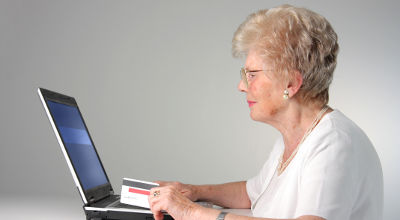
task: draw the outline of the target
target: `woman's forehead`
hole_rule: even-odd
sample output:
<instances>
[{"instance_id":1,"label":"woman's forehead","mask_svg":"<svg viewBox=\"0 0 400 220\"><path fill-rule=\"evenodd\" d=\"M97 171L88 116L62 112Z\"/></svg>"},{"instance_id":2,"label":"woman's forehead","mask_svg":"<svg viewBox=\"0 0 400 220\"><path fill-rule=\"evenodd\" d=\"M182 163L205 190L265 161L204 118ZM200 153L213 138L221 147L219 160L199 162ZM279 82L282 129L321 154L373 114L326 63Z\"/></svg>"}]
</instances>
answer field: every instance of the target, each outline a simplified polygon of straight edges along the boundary
<instances>
[{"instance_id":1,"label":"woman's forehead","mask_svg":"<svg viewBox=\"0 0 400 220\"><path fill-rule=\"evenodd\" d=\"M245 68L249 69L253 69L255 68L260 69L264 69L267 67L272 67L270 63L271 63L262 56L261 57L261 53L254 49L250 50L249 49L248 55L247 53L245 64Z\"/></svg>"}]
</instances>

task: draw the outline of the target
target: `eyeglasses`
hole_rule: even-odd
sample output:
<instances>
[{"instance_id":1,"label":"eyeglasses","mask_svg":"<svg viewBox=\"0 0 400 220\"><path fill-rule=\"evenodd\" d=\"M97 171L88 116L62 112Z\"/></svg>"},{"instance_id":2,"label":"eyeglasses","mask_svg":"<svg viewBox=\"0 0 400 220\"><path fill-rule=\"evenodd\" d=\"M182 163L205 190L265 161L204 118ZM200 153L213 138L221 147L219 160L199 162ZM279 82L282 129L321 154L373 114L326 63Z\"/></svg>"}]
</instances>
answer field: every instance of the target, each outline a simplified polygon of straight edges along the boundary
<instances>
[{"instance_id":1,"label":"eyeglasses","mask_svg":"<svg viewBox=\"0 0 400 220\"><path fill-rule=\"evenodd\" d=\"M259 70L249 70L243 67L240 70L241 78L244 83L245 83L246 87L248 87L249 83L250 80L251 82L251 78L252 79L257 75L253 73L255 73L263 71L272 71L271 69Z\"/></svg>"}]
</instances>

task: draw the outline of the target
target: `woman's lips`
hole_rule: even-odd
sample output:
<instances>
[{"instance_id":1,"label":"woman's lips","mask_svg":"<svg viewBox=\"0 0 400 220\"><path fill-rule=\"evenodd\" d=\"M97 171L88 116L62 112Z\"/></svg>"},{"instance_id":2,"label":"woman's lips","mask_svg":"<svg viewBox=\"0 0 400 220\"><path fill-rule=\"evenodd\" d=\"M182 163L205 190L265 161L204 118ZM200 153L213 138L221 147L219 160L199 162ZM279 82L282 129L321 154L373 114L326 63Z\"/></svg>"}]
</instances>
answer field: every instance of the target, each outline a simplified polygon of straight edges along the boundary
<instances>
[{"instance_id":1,"label":"woman's lips","mask_svg":"<svg viewBox=\"0 0 400 220\"><path fill-rule=\"evenodd\" d=\"M248 102L249 107L251 107L257 102L253 101L249 101L248 99L247 103Z\"/></svg>"}]
</instances>

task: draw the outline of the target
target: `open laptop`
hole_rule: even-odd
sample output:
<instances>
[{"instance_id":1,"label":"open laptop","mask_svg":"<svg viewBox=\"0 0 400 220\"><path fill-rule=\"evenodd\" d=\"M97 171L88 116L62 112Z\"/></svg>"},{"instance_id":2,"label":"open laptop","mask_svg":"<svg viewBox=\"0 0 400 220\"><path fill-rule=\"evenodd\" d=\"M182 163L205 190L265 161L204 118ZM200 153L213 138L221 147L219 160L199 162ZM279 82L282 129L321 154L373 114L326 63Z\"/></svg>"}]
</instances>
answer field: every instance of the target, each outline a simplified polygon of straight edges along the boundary
<instances>
[{"instance_id":1,"label":"open laptop","mask_svg":"<svg viewBox=\"0 0 400 220\"><path fill-rule=\"evenodd\" d=\"M123 204L120 203L120 195L115 195L112 187L85 123L76 101L73 97L54 92L39 87L38 93L47 115L49 119L76 185L84 204L83 206L87 219L135 219L144 220L153 219L153 215L149 209ZM170 216L166 215L164 219L174 219Z\"/></svg>"}]
</instances>

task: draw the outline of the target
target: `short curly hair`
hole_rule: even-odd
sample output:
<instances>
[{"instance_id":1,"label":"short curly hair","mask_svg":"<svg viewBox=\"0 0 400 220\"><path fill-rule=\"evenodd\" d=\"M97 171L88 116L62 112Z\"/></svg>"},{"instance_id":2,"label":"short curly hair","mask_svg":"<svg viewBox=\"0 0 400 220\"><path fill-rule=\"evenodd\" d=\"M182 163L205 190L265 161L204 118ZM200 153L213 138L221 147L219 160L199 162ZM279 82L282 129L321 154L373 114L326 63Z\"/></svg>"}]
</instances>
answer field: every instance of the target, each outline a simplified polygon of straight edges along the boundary
<instances>
[{"instance_id":1,"label":"short curly hair","mask_svg":"<svg viewBox=\"0 0 400 220\"><path fill-rule=\"evenodd\" d=\"M277 75L283 79L291 78L293 70L299 71L303 77L303 84L297 94L306 102L312 101L317 102L323 105L327 104L329 100L329 86L332 80L339 48L337 35L330 24L323 16L304 8L299 8L289 5L283 5L276 8L261 10L248 16L246 20L240 25L234 35L232 42L232 53L234 57L241 57L246 56L251 49L255 50L266 60L272 61L272 67Z\"/></svg>"}]
</instances>

